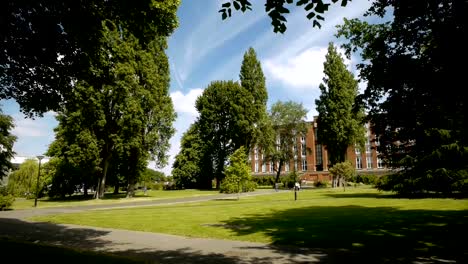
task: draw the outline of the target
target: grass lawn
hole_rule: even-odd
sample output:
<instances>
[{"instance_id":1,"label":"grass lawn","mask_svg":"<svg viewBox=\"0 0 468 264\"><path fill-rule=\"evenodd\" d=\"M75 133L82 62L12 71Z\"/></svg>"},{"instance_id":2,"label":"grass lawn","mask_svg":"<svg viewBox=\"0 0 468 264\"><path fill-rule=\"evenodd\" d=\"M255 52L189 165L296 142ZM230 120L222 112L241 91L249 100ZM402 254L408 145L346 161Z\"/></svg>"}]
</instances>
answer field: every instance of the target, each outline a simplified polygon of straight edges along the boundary
<instances>
[{"instance_id":1,"label":"grass lawn","mask_svg":"<svg viewBox=\"0 0 468 264\"><path fill-rule=\"evenodd\" d=\"M140 201L150 200L165 199L201 196L219 194L219 191L191 190L173 190L169 191L157 190L148 190L146 197L142 191L137 191L135 197L127 199L125 193L116 194L108 193L104 196L104 199L96 200L92 198L92 194L85 197L82 195L74 195L70 197L66 197L65 199L55 199L43 198L38 200L38 208L54 207L73 206L88 205L101 204L120 203ZM16 199L11 209L15 210L22 209L28 209L33 208L34 203L34 199Z\"/></svg>"},{"instance_id":2,"label":"grass lawn","mask_svg":"<svg viewBox=\"0 0 468 264\"><path fill-rule=\"evenodd\" d=\"M386 262L390 263L401 262L405 263L420 258L426 259L439 258L451 260L460 260L468 257L466 242L468 235L468 200L440 199L404 199L396 198L387 193L381 193L369 188L350 188L345 192L331 189L301 190L298 194L298 200L294 201L293 192L243 198L239 200L223 200L176 205L112 210L75 214L60 215L33 218L38 221L45 221L164 233L196 237L204 237L263 242L281 245L291 245L319 249L347 258L356 258L360 260L369 257L379 263Z\"/></svg>"},{"instance_id":3,"label":"grass lawn","mask_svg":"<svg viewBox=\"0 0 468 264\"><path fill-rule=\"evenodd\" d=\"M70 264L75 263L79 264L88 263L97 263L95 264L110 263L126 264L135 263L144 263L144 262L126 258L85 251L80 251L64 248L63 247L49 246L25 242L21 242L4 239L0 239L0 247L2 250L2 259L16 263L34 263L39 261L39 263L65 263Z\"/></svg>"}]
</instances>

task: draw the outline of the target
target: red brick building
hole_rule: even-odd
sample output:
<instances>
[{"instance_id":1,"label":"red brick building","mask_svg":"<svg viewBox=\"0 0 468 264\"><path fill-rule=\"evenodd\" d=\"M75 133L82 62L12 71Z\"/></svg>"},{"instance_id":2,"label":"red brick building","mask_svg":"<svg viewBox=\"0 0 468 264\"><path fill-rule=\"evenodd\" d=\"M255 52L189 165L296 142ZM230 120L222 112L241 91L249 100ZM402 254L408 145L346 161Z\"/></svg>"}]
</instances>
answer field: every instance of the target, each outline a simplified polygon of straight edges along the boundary
<instances>
[{"instance_id":1,"label":"red brick building","mask_svg":"<svg viewBox=\"0 0 468 264\"><path fill-rule=\"evenodd\" d=\"M295 170L300 174L302 179L308 181L329 181L330 177L328 171L329 164L327 151L325 147L317 142L317 124L315 120L309 122L308 130L306 135L297 138L297 144L294 148L295 157L282 167L281 174L286 174ZM346 157L355 167L358 173L362 174L367 173L379 174L385 172L385 168L382 161L378 156L375 146L379 142L374 140L375 136L371 132L368 126L366 126L366 142L364 151L361 151L353 146L350 146L347 151ZM276 174L274 169L278 168L271 162L265 160L260 149L253 148L249 156L249 160L251 163L251 170L253 175L271 175Z\"/></svg>"}]
</instances>

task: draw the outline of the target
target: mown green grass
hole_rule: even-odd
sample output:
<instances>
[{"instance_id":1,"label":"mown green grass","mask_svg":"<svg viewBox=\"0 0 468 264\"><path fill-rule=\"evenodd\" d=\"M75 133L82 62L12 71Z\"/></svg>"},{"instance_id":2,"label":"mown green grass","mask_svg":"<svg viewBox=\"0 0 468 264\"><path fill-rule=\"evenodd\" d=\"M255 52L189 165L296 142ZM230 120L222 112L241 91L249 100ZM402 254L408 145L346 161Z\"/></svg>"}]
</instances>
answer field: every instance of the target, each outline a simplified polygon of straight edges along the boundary
<instances>
[{"instance_id":1,"label":"mown green grass","mask_svg":"<svg viewBox=\"0 0 468 264\"><path fill-rule=\"evenodd\" d=\"M223 200L177 205L112 210L75 214L60 215L34 218L34 220L144 231L166 233L194 237L204 237L250 241L324 249L335 252L348 252L360 257L364 254L371 254L382 261L399 262L398 257L405 259L409 257L438 257L459 259L468 256L464 242L467 236L468 200L440 199L403 199L368 188L350 189L346 191L329 189L315 190L303 190L298 193L298 200L294 201L293 192L244 198L240 200Z\"/></svg>"},{"instance_id":2,"label":"mown green grass","mask_svg":"<svg viewBox=\"0 0 468 264\"><path fill-rule=\"evenodd\" d=\"M88 251L80 251L62 247L42 245L33 243L23 242L5 239L0 239L0 247L2 250L2 259L7 262L9 261L13 263L64 263L71 264L75 263L79 264L88 263L94 263L98 264L109 263L127 264L134 263L143 263L145 262L132 259L116 256L104 254L100 254Z\"/></svg>"},{"instance_id":3,"label":"mown green grass","mask_svg":"<svg viewBox=\"0 0 468 264\"><path fill-rule=\"evenodd\" d=\"M144 195L143 191L137 191L135 197L131 198L125 198L125 193L121 193L116 195L109 193L105 195L103 199L97 200L93 199L91 195L85 197L82 195L74 195L70 197L66 197L65 199L57 199L43 198L38 200L38 207L41 208L71 206L93 205L102 204L122 203L140 201L166 199L202 196L218 194L220 193L217 191L193 190L173 190L169 191L157 190L148 190L146 195ZM34 199L16 199L11 209L16 210L33 208L34 203Z\"/></svg>"}]
</instances>

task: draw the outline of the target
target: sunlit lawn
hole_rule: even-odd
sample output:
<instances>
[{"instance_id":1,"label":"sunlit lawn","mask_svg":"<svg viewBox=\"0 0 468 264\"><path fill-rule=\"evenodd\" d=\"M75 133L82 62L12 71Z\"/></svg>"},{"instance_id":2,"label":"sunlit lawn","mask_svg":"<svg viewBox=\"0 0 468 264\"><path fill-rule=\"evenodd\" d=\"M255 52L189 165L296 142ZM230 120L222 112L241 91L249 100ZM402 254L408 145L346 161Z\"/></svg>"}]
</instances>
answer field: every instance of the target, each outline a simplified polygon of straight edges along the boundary
<instances>
[{"instance_id":1,"label":"sunlit lawn","mask_svg":"<svg viewBox=\"0 0 468 264\"><path fill-rule=\"evenodd\" d=\"M111 193L106 194L103 199L97 200L93 199L91 194L86 197L82 195L74 195L70 197L66 197L65 199L55 199L43 198L38 200L38 207L41 208L51 207L74 206L86 205L103 204L120 203L140 201L163 199L203 196L210 195L219 194L218 191L185 190L173 190L169 191L157 190L148 190L146 195L144 195L143 191L137 191L134 198L125 198L125 193L121 193L116 195ZM34 203L34 199L16 199L12 207L13 210L33 208Z\"/></svg>"},{"instance_id":2,"label":"sunlit lawn","mask_svg":"<svg viewBox=\"0 0 468 264\"><path fill-rule=\"evenodd\" d=\"M396 198L387 193L381 193L369 188L350 189L346 191L329 189L313 190L303 190L298 193L298 200L294 201L293 192L244 198L238 200L223 200L177 205L112 210L75 214L69 214L35 218L35 220L154 232L167 233L195 237L204 237L251 241L325 249L329 252L343 252L362 259L363 254L373 256L381 262L404 262L417 257L456 259L461 259L468 256L466 246L468 215L468 200L440 199L404 199Z\"/></svg>"}]
</instances>

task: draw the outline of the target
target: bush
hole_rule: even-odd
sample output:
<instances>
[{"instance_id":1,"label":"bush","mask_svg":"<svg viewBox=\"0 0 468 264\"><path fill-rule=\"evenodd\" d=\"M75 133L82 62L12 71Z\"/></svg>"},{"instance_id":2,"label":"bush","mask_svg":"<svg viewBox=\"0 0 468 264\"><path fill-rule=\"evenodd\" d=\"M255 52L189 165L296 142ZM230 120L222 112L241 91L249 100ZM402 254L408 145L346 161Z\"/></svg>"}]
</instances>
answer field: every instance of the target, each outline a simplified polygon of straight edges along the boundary
<instances>
[{"instance_id":1,"label":"bush","mask_svg":"<svg viewBox=\"0 0 468 264\"><path fill-rule=\"evenodd\" d=\"M318 188L324 188L329 186L328 182L320 181L316 181L318 182L314 182L314 186Z\"/></svg>"},{"instance_id":2,"label":"bush","mask_svg":"<svg viewBox=\"0 0 468 264\"><path fill-rule=\"evenodd\" d=\"M242 187L243 192L250 192L255 191L256 187L257 189L257 184L253 181L247 181Z\"/></svg>"},{"instance_id":3,"label":"bush","mask_svg":"<svg viewBox=\"0 0 468 264\"><path fill-rule=\"evenodd\" d=\"M368 185L374 185L378 182L379 178L378 176L370 174L364 174L362 175L356 175L353 180L356 183L362 183Z\"/></svg>"},{"instance_id":4,"label":"bush","mask_svg":"<svg viewBox=\"0 0 468 264\"><path fill-rule=\"evenodd\" d=\"M295 183L299 181L299 174L297 172L293 171L294 172L290 172L287 176L282 178L281 181L285 187L289 188L293 188L295 184Z\"/></svg>"},{"instance_id":5,"label":"bush","mask_svg":"<svg viewBox=\"0 0 468 264\"><path fill-rule=\"evenodd\" d=\"M252 179L258 186L274 186L275 178L275 176L253 176Z\"/></svg>"},{"instance_id":6,"label":"bush","mask_svg":"<svg viewBox=\"0 0 468 264\"><path fill-rule=\"evenodd\" d=\"M164 188L164 184L162 183L149 183L147 184L148 188L148 189L155 190L163 190Z\"/></svg>"},{"instance_id":7,"label":"bush","mask_svg":"<svg viewBox=\"0 0 468 264\"><path fill-rule=\"evenodd\" d=\"M6 187L0 187L0 211L5 210L10 208L13 203L15 199L11 194L8 194L7 189Z\"/></svg>"}]
</instances>

